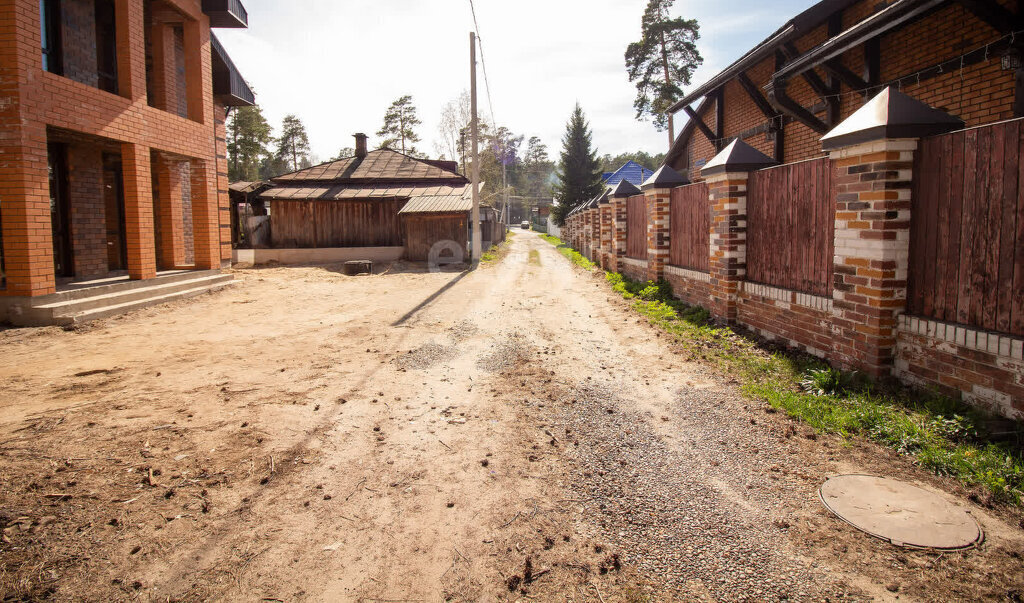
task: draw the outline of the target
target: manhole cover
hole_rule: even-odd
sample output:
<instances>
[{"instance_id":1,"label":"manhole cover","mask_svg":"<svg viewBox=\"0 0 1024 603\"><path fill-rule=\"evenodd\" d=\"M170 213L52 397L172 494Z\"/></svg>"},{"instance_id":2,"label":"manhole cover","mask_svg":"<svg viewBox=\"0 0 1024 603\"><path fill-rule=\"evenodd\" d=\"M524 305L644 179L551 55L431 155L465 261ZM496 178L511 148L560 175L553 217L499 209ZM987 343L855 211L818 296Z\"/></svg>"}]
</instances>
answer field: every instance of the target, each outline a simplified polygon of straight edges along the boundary
<instances>
[{"instance_id":1,"label":"manhole cover","mask_svg":"<svg viewBox=\"0 0 1024 603\"><path fill-rule=\"evenodd\" d=\"M895 545L949 550L967 548L979 542L983 533L976 520L965 510L924 489L897 480L865 475L843 475L828 479L819 491L823 504L837 516L855 527Z\"/></svg>"}]
</instances>

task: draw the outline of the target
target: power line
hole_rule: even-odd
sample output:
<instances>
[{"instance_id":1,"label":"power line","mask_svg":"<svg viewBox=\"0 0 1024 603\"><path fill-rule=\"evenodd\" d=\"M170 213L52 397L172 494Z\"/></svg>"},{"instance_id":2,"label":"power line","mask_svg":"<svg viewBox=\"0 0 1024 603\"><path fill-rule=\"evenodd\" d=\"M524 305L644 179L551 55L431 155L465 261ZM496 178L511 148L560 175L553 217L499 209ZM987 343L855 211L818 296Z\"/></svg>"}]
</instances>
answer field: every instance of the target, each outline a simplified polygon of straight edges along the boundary
<instances>
[{"instance_id":1,"label":"power line","mask_svg":"<svg viewBox=\"0 0 1024 603\"><path fill-rule=\"evenodd\" d=\"M492 122L497 129L497 123L493 109L493 105L490 91L483 46L482 40L475 12L475 8L473 0L469 0L477 39L477 43L480 49L480 57L485 84L485 88L488 100L488 106Z\"/></svg>"}]
</instances>

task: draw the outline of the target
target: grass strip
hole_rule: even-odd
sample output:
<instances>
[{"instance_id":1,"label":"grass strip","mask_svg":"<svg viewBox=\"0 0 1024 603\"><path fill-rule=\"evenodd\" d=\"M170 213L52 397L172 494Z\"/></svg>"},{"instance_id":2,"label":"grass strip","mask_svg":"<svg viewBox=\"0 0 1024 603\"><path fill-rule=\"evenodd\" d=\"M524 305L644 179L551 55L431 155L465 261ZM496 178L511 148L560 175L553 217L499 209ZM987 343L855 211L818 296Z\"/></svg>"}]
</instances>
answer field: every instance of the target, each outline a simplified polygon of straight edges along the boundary
<instances>
[{"instance_id":1,"label":"grass strip","mask_svg":"<svg viewBox=\"0 0 1024 603\"><path fill-rule=\"evenodd\" d=\"M540 234L539 236L548 242L556 246L557 250L574 264L586 270L593 270L597 265L563 242L557 237L546 234Z\"/></svg>"},{"instance_id":2,"label":"grass strip","mask_svg":"<svg viewBox=\"0 0 1024 603\"><path fill-rule=\"evenodd\" d=\"M708 361L722 372L738 379L745 395L765 402L823 432L838 434L845 438L862 436L913 458L919 466L940 475L953 477L975 490L981 499L1020 506L1024 503L1024 453L1021 446L1022 425L997 418L957 400L934 393L904 387L893 381L873 381L860 374L837 371L819 359L790 351L773 351L733 329L712 324L708 310L675 300L668 283L635 283L616 273L607 273L605 277L614 290L633 303L633 308L674 339L693 360Z\"/></svg>"}]
</instances>

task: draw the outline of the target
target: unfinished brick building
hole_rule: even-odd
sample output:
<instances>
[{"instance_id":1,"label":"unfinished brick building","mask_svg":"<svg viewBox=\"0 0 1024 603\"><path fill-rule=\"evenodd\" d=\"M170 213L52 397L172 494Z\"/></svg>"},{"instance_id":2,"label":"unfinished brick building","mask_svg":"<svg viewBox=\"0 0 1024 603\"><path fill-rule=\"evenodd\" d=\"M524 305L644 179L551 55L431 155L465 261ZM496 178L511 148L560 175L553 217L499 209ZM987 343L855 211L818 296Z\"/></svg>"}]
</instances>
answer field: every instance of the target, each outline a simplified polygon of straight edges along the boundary
<instances>
[{"instance_id":1,"label":"unfinished brick building","mask_svg":"<svg viewBox=\"0 0 1024 603\"><path fill-rule=\"evenodd\" d=\"M67 323L199 293L222 286L230 277L218 274L223 262L230 261L230 221L228 210L225 121L229 107L254 104L254 96L211 31L211 27L247 27L247 14L239 0L1 0L0 5L0 117L3 138L0 142L0 318L19 324Z\"/></svg>"}]
</instances>

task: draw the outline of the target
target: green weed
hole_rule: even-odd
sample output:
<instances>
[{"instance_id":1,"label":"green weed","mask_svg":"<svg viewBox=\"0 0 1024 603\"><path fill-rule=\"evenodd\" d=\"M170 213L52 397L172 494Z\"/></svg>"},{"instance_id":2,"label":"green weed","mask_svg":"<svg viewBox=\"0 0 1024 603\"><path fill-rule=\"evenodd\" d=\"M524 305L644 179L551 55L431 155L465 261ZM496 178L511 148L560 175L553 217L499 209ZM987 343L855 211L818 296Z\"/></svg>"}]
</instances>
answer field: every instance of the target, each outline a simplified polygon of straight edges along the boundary
<instances>
[{"instance_id":1,"label":"green weed","mask_svg":"<svg viewBox=\"0 0 1024 603\"><path fill-rule=\"evenodd\" d=\"M713 325L708 311L675 300L667 283L633 282L616 273L605 274L611 288L633 303L633 308L674 339L691 359L705 361L740 381L745 395L765 402L821 431L847 437L864 437L909 456L922 467L937 474L953 477L970 486L984 488L996 501L1024 505L1024 455L1019 445L999 440L984 427L992 419L979 410L949 398L900 387L879 385L859 374L841 372L810 356L771 351L730 328Z\"/></svg>"},{"instance_id":2,"label":"green weed","mask_svg":"<svg viewBox=\"0 0 1024 603\"><path fill-rule=\"evenodd\" d=\"M586 270L592 270L598 266L582 255L574 249L565 244L557 237L546 234L540 234L539 236L548 242L556 246L557 250L574 264Z\"/></svg>"}]
</instances>

